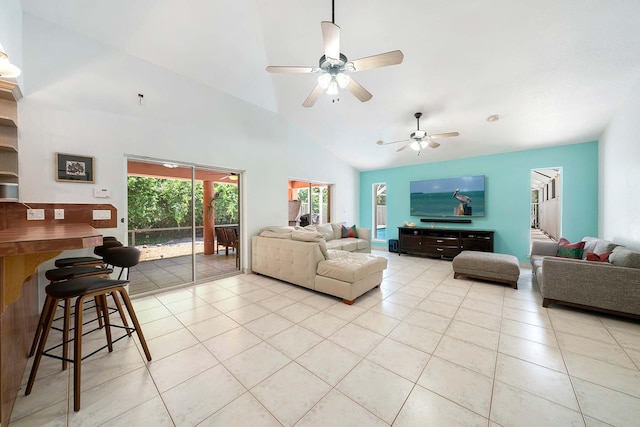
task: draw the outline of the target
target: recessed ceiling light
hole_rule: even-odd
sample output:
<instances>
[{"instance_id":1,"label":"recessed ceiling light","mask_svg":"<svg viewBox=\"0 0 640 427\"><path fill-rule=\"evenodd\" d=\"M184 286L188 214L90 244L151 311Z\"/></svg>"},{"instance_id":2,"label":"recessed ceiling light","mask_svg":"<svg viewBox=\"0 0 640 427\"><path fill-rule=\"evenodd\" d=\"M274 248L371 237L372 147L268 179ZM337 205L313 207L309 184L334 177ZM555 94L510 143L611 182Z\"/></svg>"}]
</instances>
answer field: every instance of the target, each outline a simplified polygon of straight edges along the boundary
<instances>
[{"instance_id":1,"label":"recessed ceiling light","mask_svg":"<svg viewBox=\"0 0 640 427\"><path fill-rule=\"evenodd\" d=\"M489 122L494 122L500 120L502 116L498 114L494 114L489 116L485 119Z\"/></svg>"}]
</instances>

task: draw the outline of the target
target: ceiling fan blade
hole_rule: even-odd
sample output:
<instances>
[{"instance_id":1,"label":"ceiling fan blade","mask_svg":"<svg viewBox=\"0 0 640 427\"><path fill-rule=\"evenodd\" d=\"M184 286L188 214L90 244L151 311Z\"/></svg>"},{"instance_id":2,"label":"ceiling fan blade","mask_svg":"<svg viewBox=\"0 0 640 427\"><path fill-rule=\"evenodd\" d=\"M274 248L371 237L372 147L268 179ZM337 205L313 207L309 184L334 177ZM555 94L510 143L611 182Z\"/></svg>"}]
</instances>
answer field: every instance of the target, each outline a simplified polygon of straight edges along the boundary
<instances>
[{"instance_id":1,"label":"ceiling fan blade","mask_svg":"<svg viewBox=\"0 0 640 427\"><path fill-rule=\"evenodd\" d=\"M326 21L322 21L321 23L325 57L334 59L338 60L340 57L340 27L331 22Z\"/></svg>"},{"instance_id":2,"label":"ceiling fan blade","mask_svg":"<svg viewBox=\"0 0 640 427\"><path fill-rule=\"evenodd\" d=\"M372 98L372 94L368 91L361 85L352 78L350 78L347 88L352 94L362 102L366 102Z\"/></svg>"},{"instance_id":3,"label":"ceiling fan blade","mask_svg":"<svg viewBox=\"0 0 640 427\"><path fill-rule=\"evenodd\" d=\"M313 106L322 92L323 90L322 86L318 83L316 86L308 96L305 100L303 104L302 103L303 107L308 108Z\"/></svg>"},{"instance_id":4,"label":"ceiling fan blade","mask_svg":"<svg viewBox=\"0 0 640 427\"><path fill-rule=\"evenodd\" d=\"M440 143L434 141L429 139L427 143L429 147L434 148L436 148L440 146Z\"/></svg>"},{"instance_id":5,"label":"ceiling fan blade","mask_svg":"<svg viewBox=\"0 0 640 427\"><path fill-rule=\"evenodd\" d=\"M400 140L389 142L385 142L380 140L376 142L379 145L388 145L395 144L401 142L406 142L411 140L405 139L404 140Z\"/></svg>"},{"instance_id":6,"label":"ceiling fan blade","mask_svg":"<svg viewBox=\"0 0 640 427\"><path fill-rule=\"evenodd\" d=\"M430 135L429 134L429 138L442 138L459 136L459 132L449 132L447 133L434 134Z\"/></svg>"},{"instance_id":7,"label":"ceiling fan blade","mask_svg":"<svg viewBox=\"0 0 640 427\"><path fill-rule=\"evenodd\" d=\"M268 66L265 71L272 73L311 73L315 70L313 67L293 66Z\"/></svg>"},{"instance_id":8,"label":"ceiling fan blade","mask_svg":"<svg viewBox=\"0 0 640 427\"><path fill-rule=\"evenodd\" d=\"M380 54L358 59L352 61L354 65L355 71L359 71L393 65L402 63L404 57L403 53L399 50L395 50L387 53Z\"/></svg>"},{"instance_id":9,"label":"ceiling fan blade","mask_svg":"<svg viewBox=\"0 0 640 427\"><path fill-rule=\"evenodd\" d=\"M408 142L402 146L395 151L398 152L402 151L408 147L410 146L410 142Z\"/></svg>"}]
</instances>

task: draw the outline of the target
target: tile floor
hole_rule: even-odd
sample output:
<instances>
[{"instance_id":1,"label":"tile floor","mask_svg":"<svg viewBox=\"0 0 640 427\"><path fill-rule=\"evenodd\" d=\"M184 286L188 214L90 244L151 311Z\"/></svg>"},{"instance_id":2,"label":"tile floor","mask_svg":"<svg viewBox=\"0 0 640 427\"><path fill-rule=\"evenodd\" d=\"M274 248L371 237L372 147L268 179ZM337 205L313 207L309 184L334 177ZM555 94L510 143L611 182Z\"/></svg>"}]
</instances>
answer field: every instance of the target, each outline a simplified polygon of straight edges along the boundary
<instances>
[{"instance_id":1,"label":"tile floor","mask_svg":"<svg viewBox=\"0 0 640 427\"><path fill-rule=\"evenodd\" d=\"M523 267L518 290L486 282L452 279L451 262L375 252L390 259L383 284L348 306L336 299L257 275L243 275L133 300L154 359L146 364L137 339L124 339L116 344L115 352L96 355L83 363L82 410L73 413L71 371L60 372L58 360L44 359L31 396L18 395L10 426L197 426L388 426L635 426L640 425L640 323L554 306L544 309L529 269ZM85 339L90 345L103 337Z\"/></svg>"},{"instance_id":2,"label":"tile floor","mask_svg":"<svg viewBox=\"0 0 640 427\"><path fill-rule=\"evenodd\" d=\"M130 282L129 291L132 296L151 292L155 292L193 282L192 267L192 256L176 256L160 259L143 261L131 268L129 278ZM196 279L201 282L205 278L217 278L238 272L235 254L233 250L228 256L222 251L218 254L205 255L201 253L196 254Z\"/></svg>"}]
</instances>

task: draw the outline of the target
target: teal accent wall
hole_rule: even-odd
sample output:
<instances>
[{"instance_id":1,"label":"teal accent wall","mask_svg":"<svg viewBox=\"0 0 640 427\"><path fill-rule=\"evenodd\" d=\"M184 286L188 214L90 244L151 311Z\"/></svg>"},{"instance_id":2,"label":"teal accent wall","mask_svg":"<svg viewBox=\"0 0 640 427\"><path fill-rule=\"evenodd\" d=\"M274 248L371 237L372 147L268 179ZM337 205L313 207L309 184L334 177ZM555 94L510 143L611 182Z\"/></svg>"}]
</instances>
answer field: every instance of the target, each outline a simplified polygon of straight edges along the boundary
<instances>
[{"instance_id":1,"label":"teal accent wall","mask_svg":"<svg viewBox=\"0 0 640 427\"><path fill-rule=\"evenodd\" d=\"M397 239L399 226L405 221L414 222L419 226L430 227L430 223L420 223L420 218L409 216L410 181L426 179L443 178L472 175L485 175L485 217L472 218L472 224L458 224L436 223L435 228L464 228L496 230L494 252L516 255L521 261L528 261L530 233L530 181L532 169L549 168L561 168L562 236L572 241L578 241L585 236L598 236L598 142L585 143L530 150L403 167L361 172L360 177L360 223L362 227L372 227L372 184L377 183L387 183L387 239ZM387 243L376 243L383 246Z\"/></svg>"}]
</instances>

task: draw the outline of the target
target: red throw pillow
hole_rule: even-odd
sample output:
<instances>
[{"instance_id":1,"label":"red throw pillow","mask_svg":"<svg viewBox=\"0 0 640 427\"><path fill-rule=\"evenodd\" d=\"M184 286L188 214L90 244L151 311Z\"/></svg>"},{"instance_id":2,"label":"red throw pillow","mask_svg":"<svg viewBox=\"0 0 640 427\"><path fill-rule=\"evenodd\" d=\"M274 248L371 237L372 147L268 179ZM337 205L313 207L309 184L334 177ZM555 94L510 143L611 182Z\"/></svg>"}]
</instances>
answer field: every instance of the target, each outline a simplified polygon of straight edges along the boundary
<instances>
[{"instance_id":1,"label":"red throw pillow","mask_svg":"<svg viewBox=\"0 0 640 427\"><path fill-rule=\"evenodd\" d=\"M586 260L590 261L601 262L609 262L609 257L611 254L611 252L604 253L600 255L599 255L595 253L588 252L586 256Z\"/></svg>"},{"instance_id":2,"label":"red throw pillow","mask_svg":"<svg viewBox=\"0 0 640 427\"><path fill-rule=\"evenodd\" d=\"M558 242L558 249L556 255L558 257L578 259L582 259L584 252L584 248L585 242L583 241L574 243L570 243L566 238L560 238Z\"/></svg>"},{"instance_id":3,"label":"red throw pillow","mask_svg":"<svg viewBox=\"0 0 640 427\"><path fill-rule=\"evenodd\" d=\"M342 228L342 238L353 237L357 238L358 236L356 224L350 227L347 227L343 225Z\"/></svg>"}]
</instances>

